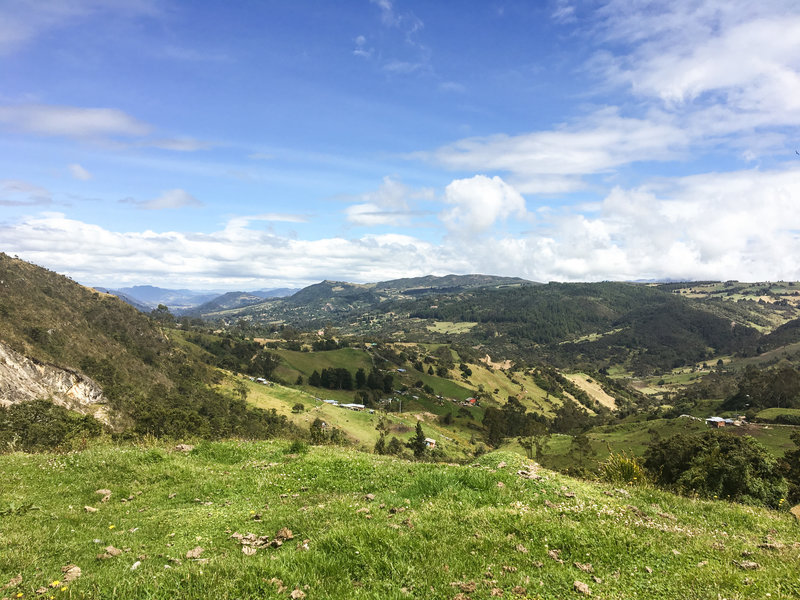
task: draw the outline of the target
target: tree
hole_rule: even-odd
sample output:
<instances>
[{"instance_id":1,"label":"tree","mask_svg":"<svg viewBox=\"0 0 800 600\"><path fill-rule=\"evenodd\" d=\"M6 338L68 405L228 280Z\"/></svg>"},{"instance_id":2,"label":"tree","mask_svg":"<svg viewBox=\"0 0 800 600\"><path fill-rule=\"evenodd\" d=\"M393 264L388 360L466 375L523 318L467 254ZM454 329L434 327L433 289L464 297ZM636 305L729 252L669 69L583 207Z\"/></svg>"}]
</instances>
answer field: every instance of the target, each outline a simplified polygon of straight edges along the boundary
<instances>
[{"instance_id":1,"label":"tree","mask_svg":"<svg viewBox=\"0 0 800 600\"><path fill-rule=\"evenodd\" d=\"M386 453L386 447L385 436L382 432L375 444L374 449L374 453L382 455Z\"/></svg>"},{"instance_id":2,"label":"tree","mask_svg":"<svg viewBox=\"0 0 800 600\"><path fill-rule=\"evenodd\" d=\"M421 458L424 454L427 447L425 440L425 435L422 428L421 421L417 421L415 434L407 444L407 445L413 452L415 458Z\"/></svg>"},{"instance_id":3,"label":"tree","mask_svg":"<svg viewBox=\"0 0 800 600\"><path fill-rule=\"evenodd\" d=\"M359 368L355 375L355 385L356 389L363 389L366 384L366 376L365 372L363 368Z\"/></svg>"},{"instance_id":4,"label":"tree","mask_svg":"<svg viewBox=\"0 0 800 600\"><path fill-rule=\"evenodd\" d=\"M791 504L800 503L800 431L796 430L790 436L791 441L795 444L795 448L791 450L786 451L781 465L783 473L788 483L789 489L787 498Z\"/></svg>"},{"instance_id":5,"label":"tree","mask_svg":"<svg viewBox=\"0 0 800 600\"><path fill-rule=\"evenodd\" d=\"M304 412L305 408L304 404L303 404L299 402L293 405L292 412L295 413L300 413Z\"/></svg>"},{"instance_id":6,"label":"tree","mask_svg":"<svg viewBox=\"0 0 800 600\"><path fill-rule=\"evenodd\" d=\"M316 370L314 370L308 381L309 385L316 387L321 387L321 378L320 373Z\"/></svg>"}]
</instances>

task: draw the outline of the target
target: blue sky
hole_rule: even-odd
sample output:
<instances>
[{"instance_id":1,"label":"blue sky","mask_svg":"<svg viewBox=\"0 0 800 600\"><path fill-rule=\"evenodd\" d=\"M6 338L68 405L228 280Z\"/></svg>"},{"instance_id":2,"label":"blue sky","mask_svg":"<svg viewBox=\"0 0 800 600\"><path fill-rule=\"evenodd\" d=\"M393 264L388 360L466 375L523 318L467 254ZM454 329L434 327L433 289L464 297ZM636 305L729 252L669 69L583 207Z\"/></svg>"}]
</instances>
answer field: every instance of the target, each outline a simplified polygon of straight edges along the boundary
<instances>
[{"instance_id":1,"label":"blue sky","mask_svg":"<svg viewBox=\"0 0 800 600\"><path fill-rule=\"evenodd\" d=\"M800 5L793 1L671 0L426 2L406 0L187 2L159 0L1 0L0 9L0 249L94 285L152 284L167 287L246 289L305 285L325 278L363 282L418 275L480 272L546 281L648 279L800 279L800 155Z\"/></svg>"}]
</instances>

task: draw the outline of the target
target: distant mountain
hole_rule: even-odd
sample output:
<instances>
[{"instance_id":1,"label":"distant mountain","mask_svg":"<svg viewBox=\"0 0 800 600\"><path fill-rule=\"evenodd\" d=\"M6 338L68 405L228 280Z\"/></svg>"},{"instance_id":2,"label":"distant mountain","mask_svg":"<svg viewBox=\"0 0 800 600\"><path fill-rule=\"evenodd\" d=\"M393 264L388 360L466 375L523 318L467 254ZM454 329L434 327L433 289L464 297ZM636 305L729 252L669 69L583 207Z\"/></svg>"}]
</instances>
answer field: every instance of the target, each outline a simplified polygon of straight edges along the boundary
<instances>
[{"instance_id":1,"label":"distant mountain","mask_svg":"<svg viewBox=\"0 0 800 600\"><path fill-rule=\"evenodd\" d=\"M115 294L118 292L154 309L160 304L166 305L171 310L187 309L211 300L218 296L220 292L208 291L194 291L186 289L166 289L148 285L141 285L109 291Z\"/></svg>"},{"instance_id":2,"label":"distant mountain","mask_svg":"<svg viewBox=\"0 0 800 600\"><path fill-rule=\"evenodd\" d=\"M275 288L277 289L260 290L249 292L252 296L257 296L263 299L278 298L291 296L300 290L300 288Z\"/></svg>"},{"instance_id":3,"label":"distant mountain","mask_svg":"<svg viewBox=\"0 0 800 600\"><path fill-rule=\"evenodd\" d=\"M137 300L118 290L113 290L108 288L96 287L95 290L102 293L113 295L133 307L142 312L148 313L154 308Z\"/></svg>"},{"instance_id":4,"label":"distant mountain","mask_svg":"<svg viewBox=\"0 0 800 600\"><path fill-rule=\"evenodd\" d=\"M212 299L197 306L177 311L177 314L183 316L201 316L207 313L219 312L243 307L263 302L266 298L247 292L229 292Z\"/></svg>"}]
</instances>

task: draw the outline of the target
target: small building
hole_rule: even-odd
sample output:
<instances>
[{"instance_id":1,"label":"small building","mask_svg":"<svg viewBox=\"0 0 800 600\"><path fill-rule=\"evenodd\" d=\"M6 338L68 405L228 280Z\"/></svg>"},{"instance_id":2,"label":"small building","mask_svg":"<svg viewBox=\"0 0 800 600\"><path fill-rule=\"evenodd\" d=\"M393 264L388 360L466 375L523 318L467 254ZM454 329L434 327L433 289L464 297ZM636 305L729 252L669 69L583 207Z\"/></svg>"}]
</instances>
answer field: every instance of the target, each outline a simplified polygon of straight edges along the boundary
<instances>
[{"instance_id":1,"label":"small building","mask_svg":"<svg viewBox=\"0 0 800 600\"><path fill-rule=\"evenodd\" d=\"M339 404L339 402L335 400L330 399L326 399L322 401L333 406L338 406Z\"/></svg>"},{"instance_id":2,"label":"small building","mask_svg":"<svg viewBox=\"0 0 800 600\"><path fill-rule=\"evenodd\" d=\"M425 438L425 442L426 448L432 449L435 448L436 444L436 440L435 440L431 438Z\"/></svg>"},{"instance_id":3,"label":"small building","mask_svg":"<svg viewBox=\"0 0 800 600\"><path fill-rule=\"evenodd\" d=\"M359 411L363 410L366 406L362 404L352 403L347 403L345 404L341 404L338 406L352 410Z\"/></svg>"},{"instance_id":4,"label":"small building","mask_svg":"<svg viewBox=\"0 0 800 600\"><path fill-rule=\"evenodd\" d=\"M466 403L472 406L476 405L477 403L477 399L473 397L470 397L465 400Z\"/></svg>"},{"instance_id":5,"label":"small building","mask_svg":"<svg viewBox=\"0 0 800 600\"><path fill-rule=\"evenodd\" d=\"M714 428L720 428L726 426L726 420L720 417L710 417L705 420L706 424Z\"/></svg>"}]
</instances>

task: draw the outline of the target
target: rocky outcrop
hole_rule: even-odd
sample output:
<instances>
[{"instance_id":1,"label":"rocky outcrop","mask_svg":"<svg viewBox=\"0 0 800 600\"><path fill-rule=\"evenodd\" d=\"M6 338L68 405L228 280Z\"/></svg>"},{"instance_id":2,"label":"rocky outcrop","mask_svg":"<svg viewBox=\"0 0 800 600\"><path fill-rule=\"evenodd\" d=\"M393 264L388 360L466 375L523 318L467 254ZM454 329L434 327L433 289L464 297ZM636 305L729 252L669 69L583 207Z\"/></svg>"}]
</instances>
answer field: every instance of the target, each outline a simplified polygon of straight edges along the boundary
<instances>
[{"instance_id":1,"label":"rocky outcrop","mask_svg":"<svg viewBox=\"0 0 800 600\"><path fill-rule=\"evenodd\" d=\"M109 414L101 387L91 379L77 372L32 360L15 351L0 341L0 405L4 406L40 398L49 398L56 404L83 414L91 415L105 423L109 423Z\"/></svg>"}]
</instances>

